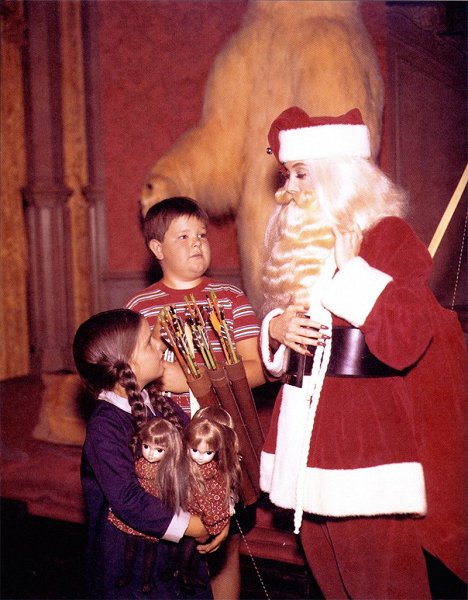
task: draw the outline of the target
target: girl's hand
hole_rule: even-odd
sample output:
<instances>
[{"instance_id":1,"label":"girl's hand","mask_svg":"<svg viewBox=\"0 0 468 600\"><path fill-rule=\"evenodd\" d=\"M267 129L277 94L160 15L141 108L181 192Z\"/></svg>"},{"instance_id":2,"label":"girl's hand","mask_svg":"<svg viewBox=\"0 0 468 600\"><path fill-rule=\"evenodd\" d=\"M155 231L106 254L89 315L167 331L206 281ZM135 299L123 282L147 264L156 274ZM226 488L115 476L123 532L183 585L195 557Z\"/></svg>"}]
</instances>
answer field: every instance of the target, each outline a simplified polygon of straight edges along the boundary
<instances>
[{"instance_id":1,"label":"girl's hand","mask_svg":"<svg viewBox=\"0 0 468 600\"><path fill-rule=\"evenodd\" d=\"M286 346L302 354L310 354L307 348L308 345L316 346L323 339L326 334L326 327L306 316L307 307L303 305L292 304L280 315L274 318L270 321L269 330L270 339Z\"/></svg>"},{"instance_id":2,"label":"girl's hand","mask_svg":"<svg viewBox=\"0 0 468 600\"><path fill-rule=\"evenodd\" d=\"M212 553L219 549L221 545L226 539L228 535L229 531L229 522L222 531L216 536L207 544L197 546L198 552L202 554Z\"/></svg>"},{"instance_id":3,"label":"girl's hand","mask_svg":"<svg viewBox=\"0 0 468 600\"><path fill-rule=\"evenodd\" d=\"M345 264L353 258L358 256L363 235L361 230L356 223L351 231L342 232L335 227L333 229L335 237L335 261L338 269L342 268Z\"/></svg>"}]
</instances>

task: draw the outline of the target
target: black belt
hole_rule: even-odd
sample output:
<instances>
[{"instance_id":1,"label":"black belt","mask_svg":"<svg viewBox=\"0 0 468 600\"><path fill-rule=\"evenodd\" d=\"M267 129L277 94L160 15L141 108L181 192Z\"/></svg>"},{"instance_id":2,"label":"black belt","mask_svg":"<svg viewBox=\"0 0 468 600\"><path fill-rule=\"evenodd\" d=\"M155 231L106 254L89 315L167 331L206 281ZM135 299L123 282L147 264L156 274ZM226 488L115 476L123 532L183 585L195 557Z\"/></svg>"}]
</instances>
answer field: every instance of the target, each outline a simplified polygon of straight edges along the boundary
<instances>
[{"instance_id":1,"label":"black belt","mask_svg":"<svg viewBox=\"0 0 468 600\"><path fill-rule=\"evenodd\" d=\"M401 376L406 374L407 370L400 371L392 368L382 362L371 353L365 341L364 335L359 329L351 327L334 327L332 333L332 350L326 376L335 377L356 377L375 378ZM294 351L290 350L289 362L287 371L282 378L283 382L302 388L303 377L311 375L314 356L304 355ZM315 346L308 346L309 352L315 352Z\"/></svg>"}]
</instances>

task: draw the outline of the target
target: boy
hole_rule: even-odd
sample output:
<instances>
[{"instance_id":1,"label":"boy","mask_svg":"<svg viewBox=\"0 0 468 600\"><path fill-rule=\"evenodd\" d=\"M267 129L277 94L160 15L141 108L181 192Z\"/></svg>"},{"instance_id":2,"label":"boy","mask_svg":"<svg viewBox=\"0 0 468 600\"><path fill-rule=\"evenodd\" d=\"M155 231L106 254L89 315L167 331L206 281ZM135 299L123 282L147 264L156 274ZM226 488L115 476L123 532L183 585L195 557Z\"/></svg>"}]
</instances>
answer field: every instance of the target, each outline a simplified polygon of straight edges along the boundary
<instances>
[{"instance_id":1,"label":"boy","mask_svg":"<svg viewBox=\"0 0 468 600\"><path fill-rule=\"evenodd\" d=\"M211 252L207 236L208 217L203 209L192 199L184 197L176 197L163 200L150 208L143 222L143 231L146 244L159 262L163 275L161 279L135 295L126 303L126 307L141 313L147 318L151 327L155 325L160 309L172 305L178 314L185 315L185 302L184 297L193 295L199 305L207 306L206 296L213 290L215 292L227 322L231 326L238 354L242 357L250 386L255 387L264 383L263 369L258 349L259 324L252 307L241 290L233 285L221 283L205 276L211 257ZM173 398L185 410L190 413L188 386L183 372L178 363L166 361L163 382L163 389L171 394ZM208 335L216 356L221 362L224 358L216 334L208 323Z\"/></svg>"},{"instance_id":2,"label":"boy","mask_svg":"<svg viewBox=\"0 0 468 600\"><path fill-rule=\"evenodd\" d=\"M125 306L143 314L153 328L161 309L170 305L181 315L185 314L185 296L194 296L199 306L207 304L206 295L214 291L234 338L237 352L242 357L250 387L257 387L265 382L258 346L259 325L253 309L242 291L233 285L222 283L206 277L205 273L210 264L211 252L207 236L208 215L193 199L185 197L173 197L162 201L151 207L145 216L143 230L146 244L159 262L163 275L161 279L132 297ZM229 536L226 546L226 558L221 570L215 574L211 571L211 583L215 599L238 598L240 594L239 534ZM184 374L178 363L165 361L163 384L164 393L168 394L190 415L189 388ZM225 358L213 328L208 324L207 333L217 359L221 362Z\"/></svg>"}]
</instances>

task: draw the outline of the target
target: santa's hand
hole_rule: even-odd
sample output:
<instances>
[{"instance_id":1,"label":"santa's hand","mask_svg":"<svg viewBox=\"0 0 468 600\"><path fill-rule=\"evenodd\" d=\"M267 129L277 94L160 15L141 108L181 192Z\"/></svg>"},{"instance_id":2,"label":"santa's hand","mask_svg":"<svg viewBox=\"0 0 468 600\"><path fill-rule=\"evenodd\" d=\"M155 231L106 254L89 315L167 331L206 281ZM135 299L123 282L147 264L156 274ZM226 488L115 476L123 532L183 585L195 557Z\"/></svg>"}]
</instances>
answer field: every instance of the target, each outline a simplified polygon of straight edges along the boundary
<instances>
[{"instance_id":1,"label":"santa's hand","mask_svg":"<svg viewBox=\"0 0 468 600\"><path fill-rule=\"evenodd\" d=\"M208 544L198 545L197 548L198 552L202 554L212 553L219 549L219 548L226 539L228 535L229 531L229 522L220 533L211 540Z\"/></svg>"},{"instance_id":2,"label":"santa's hand","mask_svg":"<svg viewBox=\"0 0 468 600\"><path fill-rule=\"evenodd\" d=\"M292 349L302 354L310 354L307 346L315 346L323 342L326 337L326 327L306 316L307 307L303 305L296 305L294 304L287 307L283 313L275 317L270 321L269 330L269 334L271 339Z\"/></svg>"},{"instance_id":3,"label":"santa's hand","mask_svg":"<svg viewBox=\"0 0 468 600\"><path fill-rule=\"evenodd\" d=\"M335 236L335 259L338 269L341 268L354 257L358 256L363 235L361 230L357 224L355 224L351 231L341 231L334 227L333 232Z\"/></svg>"}]
</instances>

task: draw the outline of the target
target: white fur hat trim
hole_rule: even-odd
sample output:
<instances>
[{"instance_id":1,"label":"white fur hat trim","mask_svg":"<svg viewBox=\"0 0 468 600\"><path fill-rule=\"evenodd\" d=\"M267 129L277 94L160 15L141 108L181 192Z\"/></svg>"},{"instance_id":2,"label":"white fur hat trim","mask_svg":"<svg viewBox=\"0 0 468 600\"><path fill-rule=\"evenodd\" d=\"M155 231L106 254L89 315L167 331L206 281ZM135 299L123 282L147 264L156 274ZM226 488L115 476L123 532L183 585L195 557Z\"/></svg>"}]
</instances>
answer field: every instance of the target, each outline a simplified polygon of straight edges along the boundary
<instances>
[{"instance_id":1,"label":"white fur hat trim","mask_svg":"<svg viewBox=\"0 0 468 600\"><path fill-rule=\"evenodd\" d=\"M280 147L279 152L279 159L281 163L293 161L349 156L370 158L371 154L369 130L365 124L330 124L284 130L279 132Z\"/></svg>"}]
</instances>

